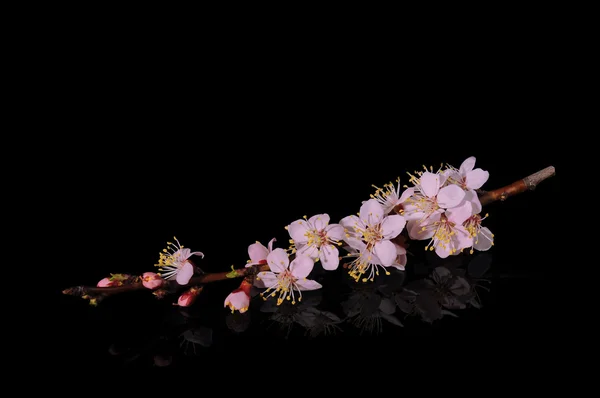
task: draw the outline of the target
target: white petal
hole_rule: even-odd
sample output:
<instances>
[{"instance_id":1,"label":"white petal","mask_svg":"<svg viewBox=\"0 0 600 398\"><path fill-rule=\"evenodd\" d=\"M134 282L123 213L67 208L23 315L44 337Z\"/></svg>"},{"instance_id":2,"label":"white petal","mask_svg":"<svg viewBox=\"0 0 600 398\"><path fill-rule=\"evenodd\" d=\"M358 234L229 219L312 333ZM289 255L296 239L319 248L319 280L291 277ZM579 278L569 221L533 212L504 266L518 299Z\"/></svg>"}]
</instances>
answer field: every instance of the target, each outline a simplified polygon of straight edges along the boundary
<instances>
[{"instance_id":1,"label":"white petal","mask_svg":"<svg viewBox=\"0 0 600 398\"><path fill-rule=\"evenodd\" d=\"M383 240L375 244L374 249L374 253L380 260L382 265L387 266L391 265L395 260L397 255L397 251L395 245L391 241L387 240Z\"/></svg>"},{"instance_id":2,"label":"white petal","mask_svg":"<svg viewBox=\"0 0 600 398\"><path fill-rule=\"evenodd\" d=\"M318 258L319 256L319 249L314 245L302 245L304 246L297 247L297 253L300 255L304 255L310 257L314 260Z\"/></svg>"},{"instance_id":3,"label":"white petal","mask_svg":"<svg viewBox=\"0 0 600 398\"><path fill-rule=\"evenodd\" d=\"M277 283L277 275L272 272L267 271L265 272L261 272L257 274L257 278L255 278L254 285L258 288L268 288L276 285Z\"/></svg>"},{"instance_id":4,"label":"white petal","mask_svg":"<svg viewBox=\"0 0 600 398\"><path fill-rule=\"evenodd\" d=\"M445 213L449 221L457 225L462 225L472 214L472 205L470 201L465 201L461 206L449 209Z\"/></svg>"},{"instance_id":5,"label":"white petal","mask_svg":"<svg viewBox=\"0 0 600 398\"><path fill-rule=\"evenodd\" d=\"M430 198L435 197L438 193L440 185L439 182L439 177L437 174L426 172L420 177L420 184L424 195Z\"/></svg>"},{"instance_id":6,"label":"white petal","mask_svg":"<svg viewBox=\"0 0 600 398\"><path fill-rule=\"evenodd\" d=\"M314 261L310 257L302 255L297 255L295 259L291 262L290 266L290 270L292 274L297 278L304 278L308 276L312 270L314 265Z\"/></svg>"},{"instance_id":7,"label":"white petal","mask_svg":"<svg viewBox=\"0 0 600 398\"><path fill-rule=\"evenodd\" d=\"M392 239L396 237L403 229L406 224L406 221L404 217L399 215L392 215L385 218L381 226L382 233L385 239Z\"/></svg>"},{"instance_id":8,"label":"white petal","mask_svg":"<svg viewBox=\"0 0 600 398\"><path fill-rule=\"evenodd\" d=\"M267 262L270 269L274 272L279 273L285 271L288 267L289 263L289 259L288 255L284 249L278 248L272 251L267 257Z\"/></svg>"},{"instance_id":9,"label":"white petal","mask_svg":"<svg viewBox=\"0 0 600 398\"><path fill-rule=\"evenodd\" d=\"M194 273L194 269L191 263L187 262L185 262L183 266L177 273L176 282L181 285L187 285Z\"/></svg>"},{"instance_id":10,"label":"white petal","mask_svg":"<svg viewBox=\"0 0 600 398\"><path fill-rule=\"evenodd\" d=\"M316 290L322 288L322 285L317 282L313 280L303 279L299 279L296 283L296 284L299 288L299 290L304 291Z\"/></svg>"},{"instance_id":11,"label":"white petal","mask_svg":"<svg viewBox=\"0 0 600 398\"><path fill-rule=\"evenodd\" d=\"M466 180L466 184L469 189L479 189L489 178L489 172L478 168L467 173Z\"/></svg>"},{"instance_id":12,"label":"white petal","mask_svg":"<svg viewBox=\"0 0 600 398\"><path fill-rule=\"evenodd\" d=\"M483 251L487 251L492 247L493 239L491 231L486 227L480 229L479 233L474 240L473 247L478 250Z\"/></svg>"},{"instance_id":13,"label":"white petal","mask_svg":"<svg viewBox=\"0 0 600 398\"><path fill-rule=\"evenodd\" d=\"M292 239L297 243L306 243L308 240L307 236L305 236L308 230L308 225L306 220L298 220L291 223L288 227L288 231Z\"/></svg>"},{"instance_id":14,"label":"white petal","mask_svg":"<svg viewBox=\"0 0 600 398\"><path fill-rule=\"evenodd\" d=\"M460 173L462 176L466 176L468 172L470 172L474 167L476 160L476 158L472 156L463 161L459 169Z\"/></svg>"},{"instance_id":15,"label":"white petal","mask_svg":"<svg viewBox=\"0 0 600 398\"><path fill-rule=\"evenodd\" d=\"M339 262L339 253L338 248L333 245L325 245L321 247L319 256L322 266L326 270L334 270L338 268Z\"/></svg>"},{"instance_id":16,"label":"white petal","mask_svg":"<svg viewBox=\"0 0 600 398\"><path fill-rule=\"evenodd\" d=\"M320 231L324 229L328 224L330 220L330 218L328 214L320 214L312 217L308 220L310 225L311 225L318 231Z\"/></svg>"},{"instance_id":17,"label":"white petal","mask_svg":"<svg viewBox=\"0 0 600 398\"><path fill-rule=\"evenodd\" d=\"M338 224L330 224L325 228L326 236L329 238L337 240L341 240L345 237L345 233L344 228L342 225Z\"/></svg>"},{"instance_id":18,"label":"white petal","mask_svg":"<svg viewBox=\"0 0 600 398\"><path fill-rule=\"evenodd\" d=\"M383 220L384 212L383 208L377 200L373 199L370 199L361 206L360 211L360 219L364 224L369 225L374 225L379 224Z\"/></svg>"},{"instance_id":19,"label":"white petal","mask_svg":"<svg viewBox=\"0 0 600 398\"><path fill-rule=\"evenodd\" d=\"M438 194L437 199L438 205L443 208L451 208L459 205L463 199L465 195L465 191L457 185L450 185L441 189Z\"/></svg>"}]
</instances>

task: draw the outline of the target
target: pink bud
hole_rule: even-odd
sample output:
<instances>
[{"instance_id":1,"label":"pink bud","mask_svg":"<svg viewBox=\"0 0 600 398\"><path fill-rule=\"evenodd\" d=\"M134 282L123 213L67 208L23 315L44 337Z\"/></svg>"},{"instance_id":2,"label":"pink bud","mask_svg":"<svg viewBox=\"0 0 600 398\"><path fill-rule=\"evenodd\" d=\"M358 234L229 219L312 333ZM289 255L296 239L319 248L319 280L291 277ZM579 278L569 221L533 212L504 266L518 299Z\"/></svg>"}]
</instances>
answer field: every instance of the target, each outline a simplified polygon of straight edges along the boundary
<instances>
[{"instance_id":1,"label":"pink bud","mask_svg":"<svg viewBox=\"0 0 600 398\"><path fill-rule=\"evenodd\" d=\"M161 276L155 273L151 272L145 272L142 276L142 285L149 289L155 289L163 285L164 281L161 277Z\"/></svg>"},{"instance_id":2,"label":"pink bud","mask_svg":"<svg viewBox=\"0 0 600 398\"><path fill-rule=\"evenodd\" d=\"M119 283L116 281L111 281L110 278L105 278L98 282L97 287L110 287L115 286Z\"/></svg>"},{"instance_id":3,"label":"pink bud","mask_svg":"<svg viewBox=\"0 0 600 398\"><path fill-rule=\"evenodd\" d=\"M250 304L250 289L252 285L245 280L243 280L239 288L235 290L226 297L224 304L225 307L229 307L233 313L237 309L241 314L247 311Z\"/></svg>"},{"instance_id":4,"label":"pink bud","mask_svg":"<svg viewBox=\"0 0 600 398\"><path fill-rule=\"evenodd\" d=\"M181 295L178 300L178 305L183 307L187 307L193 304L195 300L198 295L202 290L202 288L199 288L193 287Z\"/></svg>"}]
</instances>

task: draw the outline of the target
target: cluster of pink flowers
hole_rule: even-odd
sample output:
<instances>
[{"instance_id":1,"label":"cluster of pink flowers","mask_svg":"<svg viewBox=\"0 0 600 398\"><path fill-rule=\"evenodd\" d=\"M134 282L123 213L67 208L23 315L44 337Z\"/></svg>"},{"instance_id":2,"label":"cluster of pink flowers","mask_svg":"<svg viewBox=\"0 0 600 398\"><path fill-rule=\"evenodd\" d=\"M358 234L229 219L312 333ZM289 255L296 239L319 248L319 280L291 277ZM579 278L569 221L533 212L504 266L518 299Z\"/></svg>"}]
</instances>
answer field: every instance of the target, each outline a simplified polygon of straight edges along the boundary
<instances>
[{"instance_id":1,"label":"cluster of pink flowers","mask_svg":"<svg viewBox=\"0 0 600 398\"><path fill-rule=\"evenodd\" d=\"M386 184L363 203L357 215L350 215L331 225L329 214L319 214L294 221L286 227L291 239L290 249L273 248L275 237L265 246L258 241L247 248L249 258L246 267L266 265L269 270L259 272L254 279L254 287L265 290L260 294L263 299L276 298L278 306L288 300L291 304L302 301L302 292L322 288L319 283L308 278L316 262L320 262L323 270L335 271L343 258L351 259L345 266L356 281L373 281L380 271L389 274L388 267L404 270L407 263L407 253L401 233L406 229L409 238L415 240L429 240L425 248L444 258L461 252L465 249L488 250L493 244L493 235L488 228L482 226L481 205L476 192L488 179L489 173L475 166L475 157L469 157L457 168L447 166L434 172L432 168L409 174L411 186L404 186L405 190L401 192L400 182ZM175 237L175 243L168 242L167 247L159 256L159 273L145 272L140 281L149 289L159 289L167 280L174 279L179 285L188 285L197 268L189 258L195 255L204 258L203 253L184 248ZM250 306L252 284L245 279L238 288L228 295L223 304L232 311L246 312ZM179 297L178 306L190 306L202 288L193 287ZM120 286L123 278L114 276L98 282L99 287ZM340 258L340 245L348 253Z\"/></svg>"}]
</instances>

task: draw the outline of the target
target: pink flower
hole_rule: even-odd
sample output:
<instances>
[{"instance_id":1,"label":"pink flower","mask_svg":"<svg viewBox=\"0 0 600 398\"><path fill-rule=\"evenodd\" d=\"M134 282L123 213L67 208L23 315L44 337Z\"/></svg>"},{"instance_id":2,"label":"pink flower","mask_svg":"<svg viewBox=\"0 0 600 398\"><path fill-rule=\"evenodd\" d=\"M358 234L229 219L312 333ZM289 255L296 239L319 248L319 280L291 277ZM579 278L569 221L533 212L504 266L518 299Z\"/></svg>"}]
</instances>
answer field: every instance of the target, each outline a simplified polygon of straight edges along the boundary
<instances>
[{"instance_id":1,"label":"pink flower","mask_svg":"<svg viewBox=\"0 0 600 398\"><path fill-rule=\"evenodd\" d=\"M194 287L185 292L178 298L178 302L177 305L184 307L188 307L194 303L197 297L202 290L202 288Z\"/></svg>"},{"instance_id":2,"label":"pink flower","mask_svg":"<svg viewBox=\"0 0 600 398\"><path fill-rule=\"evenodd\" d=\"M411 238L420 240L431 239L425 249L434 250L442 259L463 249L472 245L472 239L469 233L462 224L472 215L472 207L471 203L467 201L458 207L446 210L442 213L435 213L422 222L416 221L410 221L408 227Z\"/></svg>"},{"instance_id":3,"label":"pink flower","mask_svg":"<svg viewBox=\"0 0 600 398\"><path fill-rule=\"evenodd\" d=\"M396 188L392 183L384 184L383 189L373 185L376 190L374 194L370 195L371 199L377 200L382 206L384 210L384 214L389 214L395 207L400 205L404 203L410 196L414 194L414 189L410 188L406 189L400 196L400 178L396 180L397 184Z\"/></svg>"},{"instance_id":4,"label":"pink flower","mask_svg":"<svg viewBox=\"0 0 600 398\"><path fill-rule=\"evenodd\" d=\"M253 244L249 245L248 250L248 254L250 259L245 267L249 267L253 265L260 265L267 264L267 256L272 250L273 243L277 240L274 237L268 244L268 248L263 245L257 241Z\"/></svg>"},{"instance_id":5,"label":"pink flower","mask_svg":"<svg viewBox=\"0 0 600 398\"><path fill-rule=\"evenodd\" d=\"M358 281L364 273L370 272L368 276L362 281L373 280L374 275L378 274L378 266L387 267L394 264L398 256L397 245L390 241L401 233L406 223L405 217L398 215L385 216L383 206L376 199L370 199L361 206L358 217L353 215L343 218L340 223L346 230L345 240L351 248L355 249L357 258L350 264L350 275Z\"/></svg>"},{"instance_id":6,"label":"pink flower","mask_svg":"<svg viewBox=\"0 0 600 398\"><path fill-rule=\"evenodd\" d=\"M342 244L338 242L344 238L344 228L338 224L329 224L330 218L328 214L319 214L307 219L295 221L286 227L292 239L291 243L293 243L299 255L304 255L308 256L314 260L320 259L324 270L336 270L339 264L339 252L336 246Z\"/></svg>"},{"instance_id":7,"label":"pink flower","mask_svg":"<svg viewBox=\"0 0 600 398\"><path fill-rule=\"evenodd\" d=\"M227 296L224 303L224 307L230 307L232 314L237 309L241 314L247 311L250 304L250 290L252 285L245 280L243 280L238 289L235 290Z\"/></svg>"},{"instance_id":8,"label":"pink flower","mask_svg":"<svg viewBox=\"0 0 600 398\"><path fill-rule=\"evenodd\" d=\"M167 242L167 248L163 249L163 253L159 253L159 263L155 265L159 267L161 274L158 274L167 280L169 279L176 278L177 283L181 285L186 285L194 274L194 265L188 260L191 256L196 255L203 257L205 255L201 252L191 252L191 250L180 245L179 241L174 237L176 243Z\"/></svg>"},{"instance_id":9,"label":"pink flower","mask_svg":"<svg viewBox=\"0 0 600 398\"><path fill-rule=\"evenodd\" d=\"M257 276L267 287L266 291L260 294L265 299L278 295L277 305L280 305L285 300L291 301L292 305L296 303L296 296L298 296L298 301L302 300L302 291L315 290L322 287L317 281L306 279L314 267L314 262L309 256L297 254L295 259L290 263L288 255L284 249L276 248L267 256L267 263L271 271L264 272L260 272Z\"/></svg>"},{"instance_id":10,"label":"pink flower","mask_svg":"<svg viewBox=\"0 0 600 398\"><path fill-rule=\"evenodd\" d=\"M472 248L469 253L473 254L473 249L481 251L486 251L490 249L494 244L494 236L491 232L487 227L482 227L481 223L484 219L488 217L487 213L484 218L478 214L474 214L465 221L463 225L468 232L472 240Z\"/></svg>"},{"instance_id":11,"label":"pink flower","mask_svg":"<svg viewBox=\"0 0 600 398\"><path fill-rule=\"evenodd\" d=\"M438 173L427 172L420 173L420 177L411 176L411 182L413 182L414 186L412 195L404 202L404 210L403 214L407 221L417 220L424 223L429 217L437 217L447 209L455 207L461 204L465 196L465 191L456 185L452 185L444 186L446 179L446 175Z\"/></svg>"},{"instance_id":12,"label":"pink flower","mask_svg":"<svg viewBox=\"0 0 600 398\"><path fill-rule=\"evenodd\" d=\"M109 287L120 286L121 282L116 280L111 280L111 278L104 278L97 283L97 287Z\"/></svg>"},{"instance_id":13,"label":"pink flower","mask_svg":"<svg viewBox=\"0 0 600 398\"><path fill-rule=\"evenodd\" d=\"M163 285L164 281L161 277L161 276L155 273L151 272L145 272L142 276L142 285L149 289L155 289Z\"/></svg>"},{"instance_id":14,"label":"pink flower","mask_svg":"<svg viewBox=\"0 0 600 398\"><path fill-rule=\"evenodd\" d=\"M471 190L475 190L481 188L485 182L489 179L489 172L485 171L480 168L474 169L476 158L474 157L468 157L461 165L459 169L449 166L449 168L443 172L448 177L448 182L459 186L466 191Z\"/></svg>"}]
</instances>

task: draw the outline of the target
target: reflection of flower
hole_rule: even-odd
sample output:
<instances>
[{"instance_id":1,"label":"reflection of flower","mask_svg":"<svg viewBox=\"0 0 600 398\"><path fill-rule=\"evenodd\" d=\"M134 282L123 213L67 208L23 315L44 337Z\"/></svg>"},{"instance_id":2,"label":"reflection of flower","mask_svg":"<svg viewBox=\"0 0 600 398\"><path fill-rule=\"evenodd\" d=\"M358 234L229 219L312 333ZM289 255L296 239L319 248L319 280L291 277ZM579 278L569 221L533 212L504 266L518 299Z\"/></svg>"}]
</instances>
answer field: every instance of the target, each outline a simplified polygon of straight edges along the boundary
<instances>
[{"instance_id":1,"label":"reflection of flower","mask_svg":"<svg viewBox=\"0 0 600 398\"><path fill-rule=\"evenodd\" d=\"M224 303L224 307L229 307L232 313L237 309L241 314L247 311L250 304L250 290L252 286L250 283L245 280L243 280L238 289L235 290L227 296Z\"/></svg>"},{"instance_id":2,"label":"reflection of flower","mask_svg":"<svg viewBox=\"0 0 600 398\"><path fill-rule=\"evenodd\" d=\"M350 270L350 275L357 281L361 279L362 275L367 275L362 281L372 280L378 273L378 267L384 268L395 264L399 254L397 246L390 240L399 235L406 223L404 217L399 215L386 216L382 206L376 199L370 199L362 205L358 217L353 215L344 218L340 222L346 231L345 241L352 248L359 252L351 255L357 257L349 264Z\"/></svg>"},{"instance_id":3,"label":"reflection of flower","mask_svg":"<svg viewBox=\"0 0 600 398\"><path fill-rule=\"evenodd\" d=\"M203 252L191 252L191 250L180 245L179 241L174 236L175 243L167 242L167 248L163 249L163 252L159 253L159 263L155 266L160 267L161 275L164 279L169 279L176 278L177 284L186 285L194 274L194 266L188 259L194 255L204 257Z\"/></svg>"},{"instance_id":4,"label":"reflection of flower","mask_svg":"<svg viewBox=\"0 0 600 398\"><path fill-rule=\"evenodd\" d=\"M278 294L277 304L279 305L285 300L291 300L292 305L296 303L296 296L298 296L298 301L302 301L302 291L320 289L322 286L317 282L306 278L313 269L314 262L310 257L302 255L297 255L295 259L290 263L288 255L285 250L278 248L270 253L267 258L267 262L271 271L263 272L258 273L257 277L261 280L268 289L260 295L266 300L269 297L274 297ZM295 295L294 291L298 292Z\"/></svg>"},{"instance_id":5,"label":"reflection of flower","mask_svg":"<svg viewBox=\"0 0 600 398\"><path fill-rule=\"evenodd\" d=\"M342 226L338 224L329 224L330 218L328 214L320 214L307 219L294 221L287 228L297 251L299 255L306 255L315 260L320 259L322 265L325 270L336 270L339 264L339 252L336 246L341 244L338 242L344 238L344 230Z\"/></svg>"}]
</instances>

